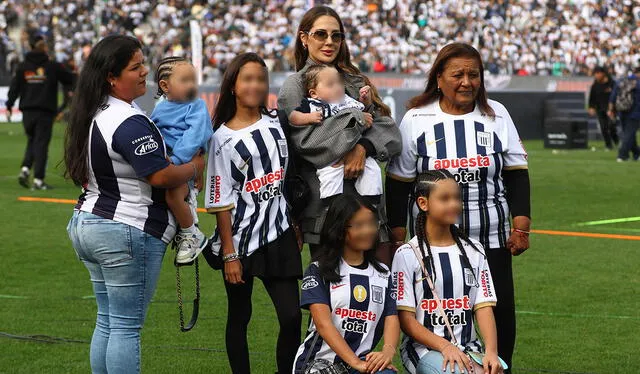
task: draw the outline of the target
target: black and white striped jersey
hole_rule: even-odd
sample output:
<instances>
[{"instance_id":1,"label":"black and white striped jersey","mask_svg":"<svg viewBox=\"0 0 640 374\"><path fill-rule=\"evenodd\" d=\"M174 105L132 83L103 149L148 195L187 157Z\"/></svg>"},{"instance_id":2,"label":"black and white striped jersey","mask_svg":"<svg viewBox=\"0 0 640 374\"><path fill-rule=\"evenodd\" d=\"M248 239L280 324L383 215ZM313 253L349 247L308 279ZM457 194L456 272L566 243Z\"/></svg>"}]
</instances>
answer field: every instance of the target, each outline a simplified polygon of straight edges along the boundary
<instances>
[{"instance_id":1,"label":"black and white striped jersey","mask_svg":"<svg viewBox=\"0 0 640 374\"><path fill-rule=\"evenodd\" d=\"M435 272L434 286L442 307L455 335L456 341L461 345L472 351L481 351L482 346L476 334L473 312L481 307L494 306L497 301L488 264L484 255L463 240L463 247L471 265L469 269L458 246L440 247L431 246ZM448 340L452 340L442 316L438 309L438 305L424 276L418 260L410 244L406 244L399 248L394 256L392 267L393 280L397 293L397 307L399 311L404 310L414 312L418 321L433 333ZM401 356L405 367L410 373L414 373L420 358L429 352L428 348L405 335L401 345ZM428 258L425 258L425 267L431 272ZM410 239L413 245L418 246L418 241L416 237ZM481 251L483 247L475 240L474 244ZM434 274L430 274L433 281Z\"/></svg>"},{"instance_id":2,"label":"black and white striped jersey","mask_svg":"<svg viewBox=\"0 0 640 374\"><path fill-rule=\"evenodd\" d=\"M154 124L135 103L130 104L110 96L107 101L97 112L89 129L88 160L89 178L76 205L76 209L90 213L135 227L168 243L173 238L176 229L174 219L165 202L165 190L153 187L144 178L168 166L164 141L158 129Z\"/></svg>"},{"instance_id":3,"label":"black and white striped jersey","mask_svg":"<svg viewBox=\"0 0 640 374\"><path fill-rule=\"evenodd\" d=\"M528 168L527 155L511 117L503 105L495 101L489 100L489 104L495 111L495 118L482 114L477 105L473 112L463 115L452 115L442 112L438 101L421 107L409 110L405 115L400 125L403 142L402 153L391 160L387 169L389 177L403 181L413 181L417 174L427 170L446 169L452 173L462 188L463 210L459 225L470 237L478 240L486 248L505 248L510 229L509 212L502 176L502 170ZM410 221L410 231L413 236L413 223L418 211L413 199L409 199L409 208L414 210Z\"/></svg>"},{"instance_id":4,"label":"black and white striped jersey","mask_svg":"<svg viewBox=\"0 0 640 374\"><path fill-rule=\"evenodd\" d=\"M205 201L205 207L209 213L231 209L234 247L240 256L249 256L257 249L273 241L290 227L286 201L283 192L284 181L288 162L288 146L279 119L264 115L258 122L239 130L232 130L223 124L214 132L208 158ZM213 252L218 254L220 241L217 228L213 238Z\"/></svg>"},{"instance_id":5,"label":"black and white striped jersey","mask_svg":"<svg viewBox=\"0 0 640 374\"><path fill-rule=\"evenodd\" d=\"M375 348L382 336L385 318L390 315L397 315L395 293L392 287L392 280L390 272L383 273L378 271L370 264L366 264L366 268L353 267L341 259L338 272L342 277L341 281L333 283L326 283L320 274L317 262L310 264L304 275L301 287L301 307L306 308L313 304L327 304L331 311L331 319L337 330L343 337L353 352L362 359ZM307 334L296 355L294 373L305 372L305 362L309 363L320 360L332 364L342 361L318 333L315 324L311 322Z\"/></svg>"}]
</instances>

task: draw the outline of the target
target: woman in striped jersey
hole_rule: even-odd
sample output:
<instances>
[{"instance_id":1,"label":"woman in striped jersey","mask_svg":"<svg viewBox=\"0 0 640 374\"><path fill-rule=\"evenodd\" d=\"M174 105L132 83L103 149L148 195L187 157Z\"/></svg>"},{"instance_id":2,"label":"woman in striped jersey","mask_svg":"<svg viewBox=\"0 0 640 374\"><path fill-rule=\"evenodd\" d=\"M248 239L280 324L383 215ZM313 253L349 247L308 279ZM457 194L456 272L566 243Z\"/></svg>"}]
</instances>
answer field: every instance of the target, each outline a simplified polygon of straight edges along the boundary
<instances>
[{"instance_id":1,"label":"woman in striped jersey","mask_svg":"<svg viewBox=\"0 0 640 374\"><path fill-rule=\"evenodd\" d=\"M89 272L97 302L97 318L90 349L91 373L139 373L141 365L140 332L144 324L145 316L155 290L167 244L175 236L176 226L165 200L165 188L173 188L193 180L204 168L203 155L195 155L192 160L181 165L171 164L167 159L166 147L159 130L135 103L135 99L145 94L147 71L142 51L143 47L137 39L122 35L112 35L106 37L94 46L80 74L73 100L65 142L65 154L66 176L84 188L67 229L77 255Z\"/></svg>"},{"instance_id":2,"label":"woman in striped jersey","mask_svg":"<svg viewBox=\"0 0 640 374\"><path fill-rule=\"evenodd\" d=\"M468 44L454 43L443 47L433 64L424 93L412 99L400 126L403 142L402 153L391 160L387 169L386 187L388 219L395 241L403 241L406 235L407 213L409 206L414 208L410 218L415 221L418 211L410 195L417 174L430 170L449 170L462 188L463 209L458 223L461 231L484 246L499 300L495 310L498 332L498 351L510 367L515 342L516 328L512 264L512 256L520 255L529 247L530 207L530 191L527 156L511 117L503 105L487 98L481 57L477 50ZM510 215L513 221L513 232L511 230Z\"/></svg>"},{"instance_id":3,"label":"woman in striped jersey","mask_svg":"<svg viewBox=\"0 0 640 374\"><path fill-rule=\"evenodd\" d=\"M380 226L375 207L361 198L351 195L339 195L330 205L321 234L322 255L307 268L302 284L302 307L310 310L312 319L307 335L296 356L294 374L320 373L395 373L395 369L391 364L396 351L399 334L399 324L396 311L395 292L392 286L392 279L387 267L376 260L374 249L378 240L378 230ZM385 342L380 352L373 351L382 337Z\"/></svg>"},{"instance_id":4,"label":"woman in striped jersey","mask_svg":"<svg viewBox=\"0 0 640 374\"><path fill-rule=\"evenodd\" d=\"M275 307L280 327L276 352L278 373L291 372L296 349L300 341L301 314L299 304L298 280L302 274L300 250L290 220L283 189L289 157L287 144L277 112L266 110L268 91L268 73L264 62L256 53L245 53L237 56L226 69L221 86L221 94L213 117L214 131L209 154L206 187L205 206L208 212L216 214L217 226L212 241L212 249L202 252L212 267L219 268L222 261L228 304L226 339L227 354L233 374L251 373L247 340L247 330L252 310L251 299L254 277L261 279Z\"/></svg>"},{"instance_id":5,"label":"woman in striped jersey","mask_svg":"<svg viewBox=\"0 0 640 374\"><path fill-rule=\"evenodd\" d=\"M470 359L465 353L482 351L482 346L477 336L474 321L474 316L483 339L485 355L482 363L486 374L502 372L502 366L498 358L496 328L492 307L497 303L490 272L484 252L480 243L465 236L455 225L462 209L460 189L451 173L445 170L425 171L417 177L414 194L419 211L416 223L416 236L408 243L399 248L394 257L392 269L395 284L397 288L397 305L401 327L405 334L401 348L403 364L409 373L433 374L448 370L452 373L472 372ZM432 288L427 277L431 277ZM423 274L425 268L428 274Z\"/></svg>"}]
</instances>

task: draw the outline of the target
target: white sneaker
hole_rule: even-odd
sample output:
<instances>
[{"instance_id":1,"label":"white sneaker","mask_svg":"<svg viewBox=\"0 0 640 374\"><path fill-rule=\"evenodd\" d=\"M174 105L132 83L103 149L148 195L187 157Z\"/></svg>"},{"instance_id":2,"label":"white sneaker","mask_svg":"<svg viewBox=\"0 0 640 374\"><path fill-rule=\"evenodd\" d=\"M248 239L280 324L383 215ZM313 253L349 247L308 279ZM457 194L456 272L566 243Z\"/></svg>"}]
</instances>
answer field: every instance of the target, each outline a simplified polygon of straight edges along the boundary
<instances>
[{"instance_id":1,"label":"white sneaker","mask_svg":"<svg viewBox=\"0 0 640 374\"><path fill-rule=\"evenodd\" d=\"M177 252L175 262L178 264L187 264L192 262L203 250L207 246L208 240L206 236L197 227L195 232L191 233L182 230L177 234L175 239L178 251Z\"/></svg>"}]
</instances>

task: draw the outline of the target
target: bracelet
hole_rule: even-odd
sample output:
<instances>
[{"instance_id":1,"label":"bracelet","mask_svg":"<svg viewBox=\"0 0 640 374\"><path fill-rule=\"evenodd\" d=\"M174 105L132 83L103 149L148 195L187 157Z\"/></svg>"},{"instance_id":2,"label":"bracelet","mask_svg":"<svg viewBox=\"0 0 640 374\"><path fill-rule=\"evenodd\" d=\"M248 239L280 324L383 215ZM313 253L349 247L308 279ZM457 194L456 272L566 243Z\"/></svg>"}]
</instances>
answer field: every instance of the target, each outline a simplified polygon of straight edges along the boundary
<instances>
[{"instance_id":1,"label":"bracelet","mask_svg":"<svg viewBox=\"0 0 640 374\"><path fill-rule=\"evenodd\" d=\"M238 254L234 252L230 254L224 255L222 257L223 262L228 263L228 262L232 262L238 260L240 258Z\"/></svg>"},{"instance_id":2,"label":"bracelet","mask_svg":"<svg viewBox=\"0 0 640 374\"><path fill-rule=\"evenodd\" d=\"M530 231L523 230L515 228L514 229L513 231L521 234L527 236L529 236L530 232Z\"/></svg>"}]
</instances>

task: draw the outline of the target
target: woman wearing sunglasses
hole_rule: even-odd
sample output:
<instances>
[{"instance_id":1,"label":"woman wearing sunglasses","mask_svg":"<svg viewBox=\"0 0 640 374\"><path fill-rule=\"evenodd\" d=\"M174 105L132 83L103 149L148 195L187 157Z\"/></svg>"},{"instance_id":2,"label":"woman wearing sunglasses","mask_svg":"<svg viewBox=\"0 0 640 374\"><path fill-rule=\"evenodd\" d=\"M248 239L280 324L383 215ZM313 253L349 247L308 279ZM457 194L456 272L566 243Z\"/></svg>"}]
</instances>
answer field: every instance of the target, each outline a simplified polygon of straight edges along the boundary
<instances>
[{"instance_id":1,"label":"woman wearing sunglasses","mask_svg":"<svg viewBox=\"0 0 640 374\"><path fill-rule=\"evenodd\" d=\"M335 196L320 200L320 185L316 173L317 169L331 165L337 159L344 167L343 193L358 196L354 181L364 171L366 157L372 157L382 162L401 151L401 137L394 121L390 116L390 109L382 101L375 88L351 61L343 25L337 13L329 7L318 6L311 9L303 16L298 29L295 47L296 73L286 79L279 94L278 105L289 116L301 103L307 94L304 83L304 74L310 66L321 64L333 65L339 72L344 82L346 94L366 105L365 110L346 108L330 116L323 118L320 124L290 128L289 143L296 152L297 173L308 185L309 198L304 199L301 216L296 218L301 225L304 241L310 245L312 257L317 257L320 232L328 206ZM368 200L376 207L380 221L386 220L380 196ZM381 241L388 241L387 231L381 230ZM370 121L374 124L368 128L364 125ZM391 262L388 254L384 260Z\"/></svg>"}]
</instances>

